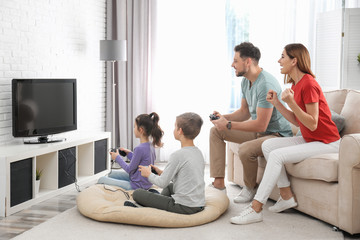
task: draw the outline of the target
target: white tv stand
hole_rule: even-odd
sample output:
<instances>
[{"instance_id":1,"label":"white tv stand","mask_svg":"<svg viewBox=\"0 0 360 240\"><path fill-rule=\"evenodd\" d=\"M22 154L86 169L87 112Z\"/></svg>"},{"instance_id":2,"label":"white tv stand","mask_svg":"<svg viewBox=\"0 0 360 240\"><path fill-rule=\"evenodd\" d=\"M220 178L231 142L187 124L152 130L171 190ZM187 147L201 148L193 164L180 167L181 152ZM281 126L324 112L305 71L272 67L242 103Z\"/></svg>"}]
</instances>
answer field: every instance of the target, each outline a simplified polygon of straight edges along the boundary
<instances>
[{"instance_id":1,"label":"white tv stand","mask_svg":"<svg viewBox=\"0 0 360 240\"><path fill-rule=\"evenodd\" d=\"M4 217L29 207L34 204L50 198L76 187L74 186L75 176L79 186L86 184L108 173L110 166L110 156L107 152L111 146L111 136L109 132L95 132L79 133L75 133L62 142L39 144L25 144L21 142L12 143L0 146L0 216ZM36 170L42 170L42 173L39 193L35 195Z\"/></svg>"}]
</instances>

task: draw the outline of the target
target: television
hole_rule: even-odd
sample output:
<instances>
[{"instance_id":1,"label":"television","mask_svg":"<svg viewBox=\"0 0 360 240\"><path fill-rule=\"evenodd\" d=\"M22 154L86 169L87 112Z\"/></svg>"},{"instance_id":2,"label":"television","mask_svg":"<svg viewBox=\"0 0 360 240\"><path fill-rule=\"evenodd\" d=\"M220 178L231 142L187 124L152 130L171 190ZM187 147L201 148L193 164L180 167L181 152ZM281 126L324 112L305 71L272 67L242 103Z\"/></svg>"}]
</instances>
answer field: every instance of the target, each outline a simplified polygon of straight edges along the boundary
<instances>
[{"instance_id":1,"label":"television","mask_svg":"<svg viewBox=\"0 0 360 240\"><path fill-rule=\"evenodd\" d=\"M77 129L77 96L76 79L57 79L46 78L42 79L12 79L12 132L14 137L20 137L29 138L23 143L45 143L61 141L65 139L51 139L47 136ZM37 137L37 139L28 139L32 137Z\"/></svg>"}]
</instances>

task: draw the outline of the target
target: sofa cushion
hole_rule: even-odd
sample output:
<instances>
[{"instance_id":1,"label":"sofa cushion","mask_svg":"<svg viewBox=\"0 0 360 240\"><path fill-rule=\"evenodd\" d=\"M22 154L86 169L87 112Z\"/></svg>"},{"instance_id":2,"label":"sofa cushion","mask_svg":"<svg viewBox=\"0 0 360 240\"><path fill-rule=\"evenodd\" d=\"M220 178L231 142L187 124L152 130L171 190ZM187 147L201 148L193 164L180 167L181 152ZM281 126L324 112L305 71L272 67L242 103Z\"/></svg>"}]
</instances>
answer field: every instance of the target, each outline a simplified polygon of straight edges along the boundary
<instances>
[{"instance_id":1,"label":"sofa cushion","mask_svg":"<svg viewBox=\"0 0 360 240\"><path fill-rule=\"evenodd\" d=\"M331 118L333 122L334 122L337 127L339 134L342 131L345 126L345 117L344 117L341 115L336 113L335 111L331 110L331 116L332 114Z\"/></svg>"},{"instance_id":2,"label":"sofa cushion","mask_svg":"<svg viewBox=\"0 0 360 240\"><path fill-rule=\"evenodd\" d=\"M359 109L360 103L360 91L350 90L349 91L346 98L345 103L341 112L341 115L345 117L345 126L342 132L341 131L341 136L343 136L347 134L356 133L360 133L360 107Z\"/></svg>"},{"instance_id":3,"label":"sofa cushion","mask_svg":"<svg viewBox=\"0 0 360 240\"><path fill-rule=\"evenodd\" d=\"M229 150L231 150L231 152L232 152L236 155L238 155L238 150L240 146L240 145L239 143L231 142L227 142L228 146L229 146Z\"/></svg>"},{"instance_id":4,"label":"sofa cushion","mask_svg":"<svg viewBox=\"0 0 360 240\"><path fill-rule=\"evenodd\" d=\"M265 158L266 157L258 157L258 166L264 168L266 167L267 162Z\"/></svg>"},{"instance_id":5,"label":"sofa cushion","mask_svg":"<svg viewBox=\"0 0 360 240\"><path fill-rule=\"evenodd\" d=\"M327 154L322 154L314 156L298 163L292 164L287 164L285 165L287 173L292 176L299 178L306 179L320 180L328 182L338 182L338 153L329 153Z\"/></svg>"},{"instance_id":6,"label":"sofa cushion","mask_svg":"<svg viewBox=\"0 0 360 240\"><path fill-rule=\"evenodd\" d=\"M346 89L340 89L342 90L338 90L328 91L324 92L324 95L331 110L335 111L336 113L340 114L345 102L347 96L348 90Z\"/></svg>"}]
</instances>

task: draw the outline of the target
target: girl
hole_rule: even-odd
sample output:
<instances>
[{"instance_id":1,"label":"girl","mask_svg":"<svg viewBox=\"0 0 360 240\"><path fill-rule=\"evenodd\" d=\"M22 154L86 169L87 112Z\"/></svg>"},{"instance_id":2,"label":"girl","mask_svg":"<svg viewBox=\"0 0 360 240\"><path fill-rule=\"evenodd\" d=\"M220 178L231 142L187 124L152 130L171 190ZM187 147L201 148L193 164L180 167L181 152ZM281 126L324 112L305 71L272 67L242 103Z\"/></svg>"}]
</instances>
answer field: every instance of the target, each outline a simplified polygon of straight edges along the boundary
<instances>
[{"instance_id":1,"label":"girl","mask_svg":"<svg viewBox=\"0 0 360 240\"><path fill-rule=\"evenodd\" d=\"M120 149L125 152L127 157L130 161L128 165L119 154L119 149L115 152L110 152L111 159L116 161L122 168L121 170L113 171L107 176L101 177L98 181L99 184L105 184L117 186L127 190L134 190L139 188L148 190L152 185L147 178L141 176L141 173L138 171L139 165L153 165L156 157L154 146L162 146L161 139L164 133L158 124L159 120L159 115L154 112L150 114L142 114L136 117L134 125L134 133L135 137L140 139L140 144L134 148L134 153L127 149L121 148ZM148 140L152 137L152 143Z\"/></svg>"},{"instance_id":2,"label":"girl","mask_svg":"<svg viewBox=\"0 0 360 240\"><path fill-rule=\"evenodd\" d=\"M262 207L263 207L276 183L280 190L280 197L274 206L268 209L273 212L280 212L293 207L298 206L290 187L290 183L287 177L284 164L289 163L297 163L307 158L317 154L330 153L337 153L339 150L340 137L336 125L331 119L331 113L319 84L316 82L315 77L310 68L310 57L306 48L301 44L288 44L285 48L279 61L281 67L281 73L285 74L285 83L292 83L291 89L286 89L281 95L281 99L285 102L291 110L287 109L279 100L275 91L271 90L268 92L267 99L289 121L296 126L299 126L302 136L286 138L275 138L264 141L262 148L264 156L267 161L267 165L261 182L253 201L251 205L244 209L239 216L231 218L231 222L235 224L245 224L262 221Z\"/></svg>"}]
</instances>

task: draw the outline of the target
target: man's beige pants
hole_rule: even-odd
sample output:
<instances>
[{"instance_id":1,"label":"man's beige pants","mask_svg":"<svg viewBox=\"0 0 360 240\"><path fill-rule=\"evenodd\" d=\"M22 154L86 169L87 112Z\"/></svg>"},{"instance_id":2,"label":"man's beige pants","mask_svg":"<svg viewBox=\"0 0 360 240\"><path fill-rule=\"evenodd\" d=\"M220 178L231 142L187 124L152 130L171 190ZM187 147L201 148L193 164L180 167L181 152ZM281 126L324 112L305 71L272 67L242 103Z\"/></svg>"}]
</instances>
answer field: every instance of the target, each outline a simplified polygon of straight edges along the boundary
<instances>
[{"instance_id":1,"label":"man's beige pants","mask_svg":"<svg viewBox=\"0 0 360 240\"><path fill-rule=\"evenodd\" d=\"M256 184L258 164L258 156L263 156L261 146L264 141L270 138L278 137L279 136L278 132L271 135L262 135L258 133L241 131L235 130L228 130L220 131L215 128L217 127L212 127L210 131L210 177L214 178L219 177L225 178L226 154L226 145L225 141L235 142L241 144L239 148L238 153L240 159L243 165L243 170L244 182L246 186L251 189L255 188Z\"/></svg>"}]
</instances>

